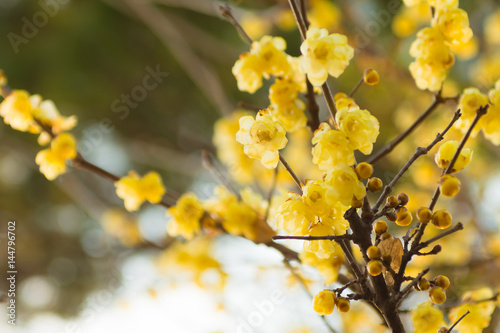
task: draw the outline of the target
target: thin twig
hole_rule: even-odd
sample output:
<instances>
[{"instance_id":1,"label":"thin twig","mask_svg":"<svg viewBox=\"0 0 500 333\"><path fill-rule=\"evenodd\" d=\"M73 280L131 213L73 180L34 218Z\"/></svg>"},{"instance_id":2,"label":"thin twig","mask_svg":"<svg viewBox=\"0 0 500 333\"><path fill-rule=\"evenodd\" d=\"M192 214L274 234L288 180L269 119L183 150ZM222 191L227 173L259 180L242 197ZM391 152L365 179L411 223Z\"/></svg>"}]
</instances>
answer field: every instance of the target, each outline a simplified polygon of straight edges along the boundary
<instances>
[{"instance_id":1,"label":"thin twig","mask_svg":"<svg viewBox=\"0 0 500 333\"><path fill-rule=\"evenodd\" d=\"M227 4L223 4L225 5L219 5L218 8L222 16L226 18L237 30L240 35L247 43L251 45L253 41L232 14L231 9Z\"/></svg>"},{"instance_id":2,"label":"thin twig","mask_svg":"<svg viewBox=\"0 0 500 333\"><path fill-rule=\"evenodd\" d=\"M302 194L302 183L298 177L291 168L281 153L279 153L279 159L282 164L291 176L297 185L301 194Z\"/></svg>"},{"instance_id":3,"label":"thin twig","mask_svg":"<svg viewBox=\"0 0 500 333\"><path fill-rule=\"evenodd\" d=\"M388 154L400 143L420 125L435 109L437 106L445 101L445 99L441 97L441 92L437 92L434 96L433 102L431 104L415 121L412 125L381 149L367 159L366 163L374 164L382 158Z\"/></svg>"},{"instance_id":4,"label":"thin twig","mask_svg":"<svg viewBox=\"0 0 500 333\"><path fill-rule=\"evenodd\" d=\"M379 197L373 208L373 212L377 212L380 206L385 199L387 195L389 195L393 188L414 162L421 156L427 154L439 141L443 140L444 136L458 119L459 119L461 115L460 110L457 110L454 115L452 119L447 126L442 132L437 134L434 140L426 147L417 147L416 151L408 161L388 185L384 189L382 193Z\"/></svg>"},{"instance_id":5,"label":"thin twig","mask_svg":"<svg viewBox=\"0 0 500 333\"><path fill-rule=\"evenodd\" d=\"M467 312L458 319L446 332L447 333L451 333L454 327L466 316L471 312L468 309Z\"/></svg>"},{"instance_id":6,"label":"thin twig","mask_svg":"<svg viewBox=\"0 0 500 333\"><path fill-rule=\"evenodd\" d=\"M352 97L354 94L358 89L364 81L364 79L363 75L360 79L349 93L348 96L348 97Z\"/></svg>"}]
</instances>

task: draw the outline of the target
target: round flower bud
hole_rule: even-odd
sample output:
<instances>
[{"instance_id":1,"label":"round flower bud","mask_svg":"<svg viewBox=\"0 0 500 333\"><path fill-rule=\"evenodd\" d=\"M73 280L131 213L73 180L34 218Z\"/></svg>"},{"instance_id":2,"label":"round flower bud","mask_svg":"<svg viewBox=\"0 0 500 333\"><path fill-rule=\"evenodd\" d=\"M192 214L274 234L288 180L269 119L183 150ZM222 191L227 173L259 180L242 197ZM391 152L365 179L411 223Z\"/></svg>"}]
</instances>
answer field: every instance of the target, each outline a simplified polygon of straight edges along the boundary
<instances>
[{"instance_id":1,"label":"round flower bud","mask_svg":"<svg viewBox=\"0 0 500 333\"><path fill-rule=\"evenodd\" d=\"M380 249L378 247L371 245L367 250L367 254L368 258L373 259L380 259L382 254L381 253Z\"/></svg>"},{"instance_id":2,"label":"round flower bud","mask_svg":"<svg viewBox=\"0 0 500 333\"><path fill-rule=\"evenodd\" d=\"M430 288L430 282L425 278L421 278L418 282L416 286L415 287L416 290L420 291L424 291Z\"/></svg>"},{"instance_id":3,"label":"round flower bud","mask_svg":"<svg viewBox=\"0 0 500 333\"><path fill-rule=\"evenodd\" d=\"M450 330L446 327L442 327L436 332L439 333L446 333Z\"/></svg>"},{"instance_id":4,"label":"round flower bud","mask_svg":"<svg viewBox=\"0 0 500 333\"><path fill-rule=\"evenodd\" d=\"M436 286L440 287L443 289L447 289L450 285L450 281L447 276L439 275L434 280L434 284L435 282Z\"/></svg>"},{"instance_id":5,"label":"round flower bud","mask_svg":"<svg viewBox=\"0 0 500 333\"><path fill-rule=\"evenodd\" d=\"M428 223L432 218L433 213L432 212L429 208L425 207L422 207L417 210L417 217L420 223Z\"/></svg>"},{"instance_id":6,"label":"round flower bud","mask_svg":"<svg viewBox=\"0 0 500 333\"><path fill-rule=\"evenodd\" d=\"M397 218L397 215L395 211L391 211L386 214L387 219L392 222L395 222Z\"/></svg>"},{"instance_id":7,"label":"round flower bud","mask_svg":"<svg viewBox=\"0 0 500 333\"><path fill-rule=\"evenodd\" d=\"M365 162L361 162L363 163L360 163L356 166L355 171L359 178L362 179L366 179L370 177L373 173L373 166L370 164Z\"/></svg>"},{"instance_id":8,"label":"round flower bud","mask_svg":"<svg viewBox=\"0 0 500 333\"><path fill-rule=\"evenodd\" d=\"M336 304L339 311L340 312L344 313L349 311L350 309L350 302L348 299L341 297L339 299L338 297Z\"/></svg>"},{"instance_id":9,"label":"round flower bud","mask_svg":"<svg viewBox=\"0 0 500 333\"><path fill-rule=\"evenodd\" d=\"M384 221L380 220L376 222L373 227L374 232L379 236L387 232L388 228L387 223Z\"/></svg>"},{"instance_id":10,"label":"round flower bud","mask_svg":"<svg viewBox=\"0 0 500 333\"><path fill-rule=\"evenodd\" d=\"M332 313L334 309L336 297L334 292L330 290L324 290L314 296L313 303L313 309L320 315L328 315Z\"/></svg>"},{"instance_id":11,"label":"round flower bud","mask_svg":"<svg viewBox=\"0 0 500 333\"><path fill-rule=\"evenodd\" d=\"M390 195L392 196L388 196L386 200L386 206L391 207L389 208L394 208L398 206L399 204L399 203L398 199L394 196Z\"/></svg>"},{"instance_id":12,"label":"round flower bud","mask_svg":"<svg viewBox=\"0 0 500 333\"><path fill-rule=\"evenodd\" d=\"M359 200L355 197L353 197L351 204L352 207L357 208L361 208L363 205L363 201L361 200Z\"/></svg>"},{"instance_id":13,"label":"round flower bud","mask_svg":"<svg viewBox=\"0 0 500 333\"><path fill-rule=\"evenodd\" d=\"M450 198L454 196L460 191L461 183L459 179L451 175L447 174L440 178L440 186L441 194L446 197Z\"/></svg>"},{"instance_id":14,"label":"round flower bud","mask_svg":"<svg viewBox=\"0 0 500 333\"><path fill-rule=\"evenodd\" d=\"M363 75L363 79L366 84L371 86L375 85L379 83L379 77L380 79L378 72L372 69L368 69L364 71Z\"/></svg>"},{"instance_id":15,"label":"round flower bud","mask_svg":"<svg viewBox=\"0 0 500 333\"><path fill-rule=\"evenodd\" d=\"M439 229L445 229L451 226L452 222L452 217L450 213L445 210L439 210L434 213L432 217L432 221L433 225Z\"/></svg>"},{"instance_id":16,"label":"round flower bud","mask_svg":"<svg viewBox=\"0 0 500 333\"><path fill-rule=\"evenodd\" d=\"M405 193L402 193L398 194L397 198L399 202L399 205L404 206L408 203L409 199L408 195Z\"/></svg>"},{"instance_id":17,"label":"round flower bud","mask_svg":"<svg viewBox=\"0 0 500 333\"><path fill-rule=\"evenodd\" d=\"M375 192L373 193L380 191L382 188L383 184L380 178L374 177L375 178L370 178L368 181L367 187L370 192Z\"/></svg>"},{"instance_id":18,"label":"round flower bud","mask_svg":"<svg viewBox=\"0 0 500 333\"><path fill-rule=\"evenodd\" d=\"M396 220L396 224L398 224L400 226L408 226L412 221L412 216L405 207L401 207L403 208L398 209L396 213L397 217Z\"/></svg>"},{"instance_id":19,"label":"round flower bud","mask_svg":"<svg viewBox=\"0 0 500 333\"><path fill-rule=\"evenodd\" d=\"M383 265L381 261L379 260L372 260L368 262L367 266L367 270L369 274L373 276L377 276L381 274L383 267Z\"/></svg>"},{"instance_id":20,"label":"round flower bud","mask_svg":"<svg viewBox=\"0 0 500 333\"><path fill-rule=\"evenodd\" d=\"M446 295L444 291L441 287L434 287L430 289L429 293L429 297L431 301L432 302L439 305L440 304L444 303L446 300Z\"/></svg>"}]
</instances>

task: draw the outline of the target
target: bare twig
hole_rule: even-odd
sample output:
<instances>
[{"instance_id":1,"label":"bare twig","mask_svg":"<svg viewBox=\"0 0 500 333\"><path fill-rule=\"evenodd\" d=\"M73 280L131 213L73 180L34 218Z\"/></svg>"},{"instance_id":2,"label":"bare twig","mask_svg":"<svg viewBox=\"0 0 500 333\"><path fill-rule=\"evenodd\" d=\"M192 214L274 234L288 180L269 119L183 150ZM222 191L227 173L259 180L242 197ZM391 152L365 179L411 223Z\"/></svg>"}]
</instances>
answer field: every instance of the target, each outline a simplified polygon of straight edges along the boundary
<instances>
[{"instance_id":1,"label":"bare twig","mask_svg":"<svg viewBox=\"0 0 500 333\"><path fill-rule=\"evenodd\" d=\"M463 318L467 316L470 312L468 309L467 312L458 319L446 332L447 333L451 333L453 329Z\"/></svg>"},{"instance_id":2,"label":"bare twig","mask_svg":"<svg viewBox=\"0 0 500 333\"><path fill-rule=\"evenodd\" d=\"M426 147L418 147L413 155L393 179L390 184L386 185L382 193L379 197L373 208L373 212L377 212L380 206L385 199L387 195L391 192L393 188L414 162L421 156L427 154L439 141L443 140L444 136L458 119L459 119L461 115L460 110L457 110L454 115L452 119L447 126L442 132L437 134L434 140Z\"/></svg>"},{"instance_id":3,"label":"bare twig","mask_svg":"<svg viewBox=\"0 0 500 333\"><path fill-rule=\"evenodd\" d=\"M279 153L279 157L280 161L285 168L291 176L297 185L299 189L300 193L302 193L302 183L298 177L291 168L281 153Z\"/></svg>"},{"instance_id":4,"label":"bare twig","mask_svg":"<svg viewBox=\"0 0 500 333\"><path fill-rule=\"evenodd\" d=\"M381 149L367 159L366 163L374 164L382 158L388 154L400 143L420 125L436 108L439 104L443 103L446 99L442 98L441 92L437 92L434 96L433 102L431 104L415 121L412 125Z\"/></svg>"}]
</instances>

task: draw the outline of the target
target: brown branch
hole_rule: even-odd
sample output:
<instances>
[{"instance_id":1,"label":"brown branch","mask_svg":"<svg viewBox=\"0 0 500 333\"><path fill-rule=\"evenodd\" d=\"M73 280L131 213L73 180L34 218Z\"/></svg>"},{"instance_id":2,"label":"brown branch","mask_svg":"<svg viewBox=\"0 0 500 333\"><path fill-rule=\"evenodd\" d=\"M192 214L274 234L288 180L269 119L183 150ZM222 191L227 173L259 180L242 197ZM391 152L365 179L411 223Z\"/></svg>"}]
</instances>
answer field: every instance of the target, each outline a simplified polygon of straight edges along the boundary
<instances>
[{"instance_id":1,"label":"brown branch","mask_svg":"<svg viewBox=\"0 0 500 333\"><path fill-rule=\"evenodd\" d=\"M377 212L379 208L382 203L391 192L393 188L410 167L417 159L423 155L427 154L437 143L443 140L444 136L458 119L459 119L461 115L460 110L457 110L454 115L452 119L447 126L442 132L437 134L434 140L426 147L417 147L413 155L393 179L390 184L386 185L382 193L379 197L373 208L373 212Z\"/></svg>"},{"instance_id":2,"label":"brown branch","mask_svg":"<svg viewBox=\"0 0 500 333\"><path fill-rule=\"evenodd\" d=\"M362 76L361 78L352 89L349 93L348 96L348 97L352 97L354 94L359 88L364 81L364 77Z\"/></svg>"},{"instance_id":3,"label":"brown branch","mask_svg":"<svg viewBox=\"0 0 500 333\"><path fill-rule=\"evenodd\" d=\"M401 303L414 286L416 286L422 277L428 273L430 269L428 268L419 273L417 277L412 280L403 290L396 294L395 295L397 307Z\"/></svg>"},{"instance_id":4,"label":"brown branch","mask_svg":"<svg viewBox=\"0 0 500 333\"><path fill-rule=\"evenodd\" d=\"M281 153L279 153L279 159L282 164L288 172L293 179L297 185L301 194L302 194L302 184L299 178L298 177L291 168Z\"/></svg>"},{"instance_id":5,"label":"brown branch","mask_svg":"<svg viewBox=\"0 0 500 333\"><path fill-rule=\"evenodd\" d=\"M412 125L381 149L367 159L366 163L374 164L382 158L388 154L400 143L420 125L436 108L440 104L447 100L441 96L441 92L437 92L434 96L433 102L431 104L415 121Z\"/></svg>"},{"instance_id":6,"label":"brown branch","mask_svg":"<svg viewBox=\"0 0 500 333\"><path fill-rule=\"evenodd\" d=\"M251 45L253 41L232 14L231 9L227 4L223 4L225 5L219 5L218 8L222 16L228 20L236 29L240 35L245 41L246 42Z\"/></svg>"},{"instance_id":7,"label":"brown branch","mask_svg":"<svg viewBox=\"0 0 500 333\"><path fill-rule=\"evenodd\" d=\"M454 327L466 316L471 312L468 309L467 312L458 319L446 332L447 333L451 333Z\"/></svg>"}]
</instances>

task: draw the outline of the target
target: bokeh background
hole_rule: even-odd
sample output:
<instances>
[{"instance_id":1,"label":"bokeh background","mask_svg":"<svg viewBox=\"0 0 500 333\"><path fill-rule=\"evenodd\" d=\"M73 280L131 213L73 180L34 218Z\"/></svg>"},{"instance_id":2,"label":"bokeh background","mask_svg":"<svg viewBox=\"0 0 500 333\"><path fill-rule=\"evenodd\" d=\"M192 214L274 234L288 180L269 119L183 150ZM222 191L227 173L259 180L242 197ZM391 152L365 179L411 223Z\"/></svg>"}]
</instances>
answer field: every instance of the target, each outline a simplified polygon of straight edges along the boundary
<instances>
[{"instance_id":1,"label":"bokeh background","mask_svg":"<svg viewBox=\"0 0 500 333\"><path fill-rule=\"evenodd\" d=\"M201 149L216 152L212 144L213 126L217 119L232 112L241 101L264 109L269 104L265 87L254 95L238 92L231 68L234 62L248 47L235 30L219 13L218 6L227 3L253 38L266 34L281 35L288 41L287 53L298 56L300 41L285 1L269 0L227 2L207 0L52 0L43 5L38 1L0 0L0 64L13 88L25 89L54 101L63 115L77 115L79 124L73 131L87 159L114 173L123 175L133 168L141 173L154 169L160 173L168 187L179 193L190 190L206 199L218 182L201 165ZM285 299L255 332L291 332L302 327L320 333L325 329L310 307L309 299L282 265L280 256L269 249L229 237L219 237L211 250L228 278L224 290L210 287L200 288L177 267L158 269L166 247L170 246L165 229L168 222L163 208L148 206L130 218L134 226L128 234L117 235L112 227L103 225L102 214L112 208L120 208L123 202L115 196L113 185L81 170L74 170L50 183L38 172L34 157L39 148L34 137L2 125L0 131L0 238L3 254L7 220L17 220L18 324L14 329L1 322L1 332L66 332L69 324L76 323L74 332L103 332L110 327L127 333L138 329L171 332L235 332L243 320L256 309L255 301L269 300L274 291ZM428 13L411 12L398 1L326 1L310 1L320 9L313 15L329 29L347 34L357 53L344 75L331 83L334 90L348 92L357 82L366 68L375 68L380 74L382 83L374 87L363 86L355 97L358 104L371 111L381 122L380 147L409 125L431 102L432 94L417 89L407 69L411 60L408 50L418 27L425 24ZM475 149L475 165L464 172L463 183L467 190L454 202L445 202L476 229L474 236L461 236L457 244L471 244L479 254L491 254L492 248L481 247L478 239L487 235L496 240L499 203L498 148L479 136L469 145ZM500 42L488 37L486 21L499 7L499 1L462 1L459 6L467 11L478 43L458 57L444 88L444 95L453 96L472 84L486 92L500 76ZM418 144L429 142L452 115L456 105L452 103L442 107L389 158L380 164L377 175L387 183ZM403 180L400 190L426 200L434 187L438 172L429 156L417 164L415 171ZM498 265L452 270L458 286L479 286L497 281ZM123 95L131 93L151 71L158 68L166 73L157 87L148 91L144 99L117 112L116 105L124 106ZM12 33L22 37L27 21L31 22L47 5L56 8L54 15L16 46L12 44ZM453 259L468 262L473 254L458 252L452 247ZM104 118L114 129L105 133L98 129ZM0 292L5 292L6 270L0 272ZM312 289L319 288L314 271L310 271ZM326 110L320 99L322 119L326 119ZM333 316L334 326L341 327L341 320ZM6 255L1 255L0 262L5 268Z\"/></svg>"}]
</instances>

